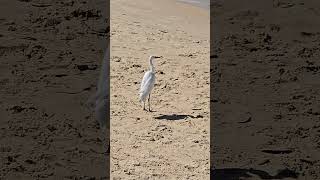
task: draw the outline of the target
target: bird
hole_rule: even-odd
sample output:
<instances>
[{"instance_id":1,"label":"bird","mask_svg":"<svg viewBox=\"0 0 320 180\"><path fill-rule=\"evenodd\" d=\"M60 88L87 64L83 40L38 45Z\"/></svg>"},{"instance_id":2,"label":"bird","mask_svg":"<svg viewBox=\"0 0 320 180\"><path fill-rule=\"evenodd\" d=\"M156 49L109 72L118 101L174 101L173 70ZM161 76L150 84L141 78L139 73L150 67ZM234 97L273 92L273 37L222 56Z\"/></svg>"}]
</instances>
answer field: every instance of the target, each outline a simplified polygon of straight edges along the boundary
<instances>
[{"instance_id":1,"label":"bird","mask_svg":"<svg viewBox=\"0 0 320 180\"><path fill-rule=\"evenodd\" d=\"M106 130L109 126L110 120L110 105L109 101L110 87L109 82L110 62L109 64L110 56L109 47L107 47L103 59L98 82L97 83L97 90L95 94L89 98L88 102L87 103L94 107L94 110L95 118L98 122L102 130Z\"/></svg>"},{"instance_id":2,"label":"bird","mask_svg":"<svg viewBox=\"0 0 320 180\"><path fill-rule=\"evenodd\" d=\"M109 130L110 128L110 82L109 78L110 70L110 52L109 43L107 47L103 58L98 82L97 83L97 91L91 96L87 102L87 106L94 107L94 113L96 121L99 123L101 131L104 137ZM106 140L108 141L103 141L103 145L107 148L105 153L110 153L110 139ZM109 136L107 135L107 137L111 137Z\"/></svg>"},{"instance_id":3,"label":"bird","mask_svg":"<svg viewBox=\"0 0 320 180\"><path fill-rule=\"evenodd\" d=\"M158 56L151 55L149 58L149 60L150 70L145 73L142 80L139 92L139 101L144 104L143 106L143 110L146 110L145 106L145 102L148 96L149 109L149 112L151 112L150 102L151 92L154 86L155 82L155 68L153 63L154 59L160 58L162 57Z\"/></svg>"}]
</instances>

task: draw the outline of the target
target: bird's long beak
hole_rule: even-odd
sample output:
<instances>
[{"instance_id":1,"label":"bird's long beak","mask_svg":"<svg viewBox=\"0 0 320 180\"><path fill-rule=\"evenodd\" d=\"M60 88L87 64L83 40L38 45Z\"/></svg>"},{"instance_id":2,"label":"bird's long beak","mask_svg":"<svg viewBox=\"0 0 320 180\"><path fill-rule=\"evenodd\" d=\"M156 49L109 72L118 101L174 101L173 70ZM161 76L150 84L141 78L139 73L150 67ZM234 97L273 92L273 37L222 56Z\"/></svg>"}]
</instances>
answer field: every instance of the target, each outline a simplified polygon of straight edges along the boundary
<instances>
[{"instance_id":1,"label":"bird's long beak","mask_svg":"<svg viewBox=\"0 0 320 180\"><path fill-rule=\"evenodd\" d=\"M153 58L162 58L162 56L156 56Z\"/></svg>"}]
</instances>

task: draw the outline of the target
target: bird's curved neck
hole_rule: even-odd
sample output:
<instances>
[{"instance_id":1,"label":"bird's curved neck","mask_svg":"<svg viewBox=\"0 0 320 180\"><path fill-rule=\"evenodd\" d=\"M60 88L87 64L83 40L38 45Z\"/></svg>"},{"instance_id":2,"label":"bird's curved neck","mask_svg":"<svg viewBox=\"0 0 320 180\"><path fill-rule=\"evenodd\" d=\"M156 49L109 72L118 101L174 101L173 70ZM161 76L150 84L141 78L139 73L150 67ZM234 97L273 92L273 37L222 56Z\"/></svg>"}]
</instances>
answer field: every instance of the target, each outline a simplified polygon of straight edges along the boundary
<instances>
[{"instance_id":1,"label":"bird's curved neck","mask_svg":"<svg viewBox=\"0 0 320 180\"><path fill-rule=\"evenodd\" d=\"M153 73L155 70L153 63L153 59L151 57L149 61L150 67L150 69Z\"/></svg>"}]
</instances>

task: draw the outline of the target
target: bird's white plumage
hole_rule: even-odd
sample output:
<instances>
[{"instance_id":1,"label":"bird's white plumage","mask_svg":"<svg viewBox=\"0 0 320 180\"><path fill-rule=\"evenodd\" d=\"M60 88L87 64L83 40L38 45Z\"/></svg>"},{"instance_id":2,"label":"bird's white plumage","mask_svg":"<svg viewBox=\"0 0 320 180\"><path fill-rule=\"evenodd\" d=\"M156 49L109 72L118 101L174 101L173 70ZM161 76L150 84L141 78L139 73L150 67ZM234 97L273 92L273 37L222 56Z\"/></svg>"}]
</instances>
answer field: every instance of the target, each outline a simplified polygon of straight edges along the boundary
<instances>
[{"instance_id":1,"label":"bird's white plumage","mask_svg":"<svg viewBox=\"0 0 320 180\"><path fill-rule=\"evenodd\" d=\"M150 56L149 60L150 66L150 70L145 73L142 80L139 92L139 97L140 102L146 103L145 102L148 96L150 97L150 94L154 86L156 77L155 78L155 73L154 68L153 61L155 58L159 58L161 57L154 56ZM149 102L149 112L150 110L150 100Z\"/></svg>"},{"instance_id":2,"label":"bird's white plumage","mask_svg":"<svg viewBox=\"0 0 320 180\"><path fill-rule=\"evenodd\" d=\"M99 80L97 84L97 92L88 100L88 104L89 104L94 107L96 120L99 122L100 126L102 129L106 129L109 121L110 112L109 97L110 92L109 83L109 57L110 59L109 52L109 46L106 50L102 63L101 69L100 72Z\"/></svg>"},{"instance_id":3,"label":"bird's white plumage","mask_svg":"<svg viewBox=\"0 0 320 180\"><path fill-rule=\"evenodd\" d=\"M155 73L150 70L146 72L141 83L140 92L139 90L140 96L140 102L145 102L147 97L148 97L152 90L154 86L155 82Z\"/></svg>"}]
</instances>

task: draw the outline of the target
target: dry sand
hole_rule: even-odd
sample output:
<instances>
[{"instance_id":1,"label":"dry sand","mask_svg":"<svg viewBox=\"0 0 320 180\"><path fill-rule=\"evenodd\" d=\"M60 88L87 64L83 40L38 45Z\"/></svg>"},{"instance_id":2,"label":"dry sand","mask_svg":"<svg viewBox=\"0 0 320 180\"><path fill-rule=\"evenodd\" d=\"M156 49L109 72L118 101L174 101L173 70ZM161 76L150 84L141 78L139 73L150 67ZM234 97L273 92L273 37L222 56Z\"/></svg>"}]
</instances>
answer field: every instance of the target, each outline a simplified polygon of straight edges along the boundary
<instances>
[{"instance_id":1,"label":"dry sand","mask_svg":"<svg viewBox=\"0 0 320 180\"><path fill-rule=\"evenodd\" d=\"M211 133L213 145L212 164L214 168L212 172L213 179L231 180L236 179L283 179L316 180L320 179L319 133L320 129L319 117L320 113L319 99L320 95L319 71L320 63L319 59L320 51L319 47L320 31L319 11L320 1L282 0L266 1L244 0L246 1L231 0L227 1L215 0L212 4L213 21L212 48L213 57L212 62L212 110L213 128Z\"/></svg>"},{"instance_id":2,"label":"dry sand","mask_svg":"<svg viewBox=\"0 0 320 180\"><path fill-rule=\"evenodd\" d=\"M0 51L0 179L13 180L24 179L107 179L107 156L103 144L105 137L93 117L92 109L85 108L85 104L89 97L94 93L102 59L107 36L106 17L102 16L106 8L106 4L104 0L92 2L86 1L45 0L41 1L35 0L30 1L26 0L15 1L3 0L0 3L0 38L1 42Z\"/></svg>"},{"instance_id":3,"label":"dry sand","mask_svg":"<svg viewBox=\"0 0 320 180\"><path fill-rule=\"evenodd\" d=\"M132 1L124 0L111 1L111 178L116 179L209 179L209 11L186 4L168 0L160 1L152 0L148 1L140 0ZM152 54L164 57L156 61L156 83L151 98L151 107L154 112L147 112L142 110L142 104L139 103L138 92L144 72L149 69L148 58Z\"/></svg>"}]
</instances>

